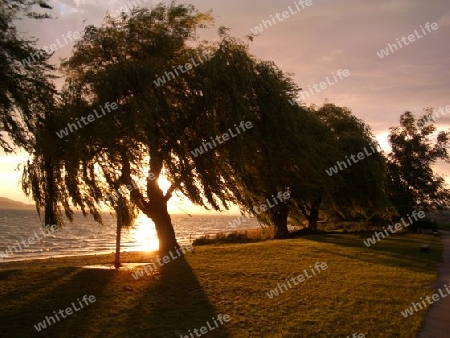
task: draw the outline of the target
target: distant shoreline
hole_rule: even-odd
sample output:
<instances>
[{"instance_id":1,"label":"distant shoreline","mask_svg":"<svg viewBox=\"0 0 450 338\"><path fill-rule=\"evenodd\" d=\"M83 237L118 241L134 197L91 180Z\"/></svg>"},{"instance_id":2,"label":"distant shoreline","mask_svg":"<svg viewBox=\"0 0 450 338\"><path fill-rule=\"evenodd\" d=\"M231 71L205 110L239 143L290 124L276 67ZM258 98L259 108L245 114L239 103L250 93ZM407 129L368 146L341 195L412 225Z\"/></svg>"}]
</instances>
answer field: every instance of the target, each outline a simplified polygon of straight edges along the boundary
<instances>
[{"instance_id":1,"label":"distant shoreline","mask_svg":"<svg viewBox=\"0 0 450 338\"><path fill-rule=\"evenodd\" d=\"M0 197L0 210L35 210L35 206L32 204L28 204L9 199L4 197Z\"/></svg>"},{"instance_id":2,"label":"distant shoreline","mask_svg":"<svg viewBox=\"0 0 450 338\"><path fill-rule=\"evenodd\" d=\"M36 211L35 207L34 206L24 207L6 206L0 204L0 210L10 210L27 211Z\"/></svg>"}]
</instances>

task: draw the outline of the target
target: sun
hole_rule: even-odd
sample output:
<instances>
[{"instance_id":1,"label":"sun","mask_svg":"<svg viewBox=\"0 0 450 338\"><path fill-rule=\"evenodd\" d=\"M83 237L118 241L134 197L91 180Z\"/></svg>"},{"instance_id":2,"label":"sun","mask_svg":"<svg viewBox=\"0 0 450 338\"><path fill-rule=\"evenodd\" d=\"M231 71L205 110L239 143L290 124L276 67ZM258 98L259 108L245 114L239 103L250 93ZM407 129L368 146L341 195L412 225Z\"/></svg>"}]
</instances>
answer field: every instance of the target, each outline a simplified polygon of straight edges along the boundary
<instances>
[{"instance_id":1,"label":"sun","mask_svg":"<svg viewBox=\"0 0 450 338\"><path fill-rule=\"evenodd\" d=\"M171 185L171 184L165 177L161 176L160 176L158 180L158 184L161 189L165 194L169 188Z\"/></svg>"},{"instance_id":2,"label":"sun","mask_svg":"<svg viewBox=\"0 0 450 338\"><path fill-rule=\"evenodd\" d=\"M134 242L133 249L137 251L143 251L147 252L156 251L159 249L159 242L154 224L146 215L140 214L137 218L134 226L130 231L130 241Z\"/></svg>"},{"instance_id":3,"label":"sun","mask_svg":"<svg viewBox=\"0 0 450 338\"><path fill-rule=\"evenodd\" d=\"M159 241L157 235L155 226L152 220L145 215L140 213L134 223L134 226L130 230L129 235L129 240L132 244L133 250L149 252L159 250ZM184 204L178 195L174 194L168 203L169 211L172 211L183 210L178 206ZM158 185L165 194L171 185L171 182L167 180L163 175L158 178Z\"/></svg>"}]
</instances>

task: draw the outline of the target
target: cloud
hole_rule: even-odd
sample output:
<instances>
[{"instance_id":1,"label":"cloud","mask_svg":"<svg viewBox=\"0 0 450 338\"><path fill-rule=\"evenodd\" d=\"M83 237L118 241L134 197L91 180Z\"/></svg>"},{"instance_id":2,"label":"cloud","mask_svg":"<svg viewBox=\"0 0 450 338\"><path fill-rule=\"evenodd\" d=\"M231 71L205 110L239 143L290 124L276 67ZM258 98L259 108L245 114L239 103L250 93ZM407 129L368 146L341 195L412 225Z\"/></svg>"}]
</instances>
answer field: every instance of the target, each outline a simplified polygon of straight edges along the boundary
<instances>
[{"instance_id":1,"label":"cloud","mask_svg":"<svg viewBox=\"0 0 450 338\"><path fill-rule=\"evenodd\" d=\"M342 53L343 55L343 50L341 49L333 49L329 54L322 57L318 60L327 63L335 61Z\"/></svg>"},{"instance_id":2,"label":"cloud","mask_svg":"<svg viewBox=\"0 0 450 338\"><path fill-rule=\"evenodd\" d=\"M440 27L440 28L445 27L446 27L450 26L450 12L447 12L447 13L438 19L437 22Z\"/></svg>"}]
</instances>

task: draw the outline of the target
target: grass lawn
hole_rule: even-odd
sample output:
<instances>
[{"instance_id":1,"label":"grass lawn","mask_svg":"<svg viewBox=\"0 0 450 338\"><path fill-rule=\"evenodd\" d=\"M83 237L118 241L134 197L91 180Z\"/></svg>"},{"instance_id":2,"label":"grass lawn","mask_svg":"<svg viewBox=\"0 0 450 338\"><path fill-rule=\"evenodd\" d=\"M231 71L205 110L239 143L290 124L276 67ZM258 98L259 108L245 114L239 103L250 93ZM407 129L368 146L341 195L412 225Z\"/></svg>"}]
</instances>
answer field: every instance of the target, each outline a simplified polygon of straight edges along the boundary
<instances>
[{"instance_id":1,"label":"grass lawn","mask_svg":"<svg viewBox=\"0 0 450 338\"><path fill-rule=\"evenodd\" d=\"M0 263L0 337L176 337L185 336L205 325L208 320L214 328L213 317L228 314L232 320L201 337L346 337L356 333L364 333L366 337L413 337L417 334L426 311L422 310L405 319L400 313L422 297L433 294L433 285L437 272L437 263L441 261L441 246L439 237L409 234L390 236L367 249L362 241L368 234L336 234L307 236L301 239L240 244L228 244L197 247L183 259L179 258L163 266L157 274L134 279L130 270L97 270L80 268L81 265L112 262L113 255L67 258L17 263ZM297 276L317 262L326 262L328 269L296 286L271 299L265 294L291 276ZM33 326L55 311L67 308L84 295L95 295L95 302L39 332ZM143 253L125 253L122 260L134 262L150 262L152 255ZM418 248L423 241L431 244L431 253L421 253Z\"/></svg>"}]
</instances>

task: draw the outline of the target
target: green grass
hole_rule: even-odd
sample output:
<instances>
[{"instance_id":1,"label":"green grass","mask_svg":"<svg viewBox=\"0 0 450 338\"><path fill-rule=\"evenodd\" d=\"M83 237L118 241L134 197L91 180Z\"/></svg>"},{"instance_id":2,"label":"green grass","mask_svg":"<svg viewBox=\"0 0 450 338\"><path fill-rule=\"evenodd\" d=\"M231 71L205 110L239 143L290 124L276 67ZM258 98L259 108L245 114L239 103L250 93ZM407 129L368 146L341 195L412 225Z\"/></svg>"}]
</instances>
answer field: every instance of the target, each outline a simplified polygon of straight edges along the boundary
<instances>
[{"instance_id":1,"label":"green grass","mask_svg":"<svg viewBox=\"0 0 450 338\"><path fill-rule=\"evenodd\" d=\"M240 244L228 244L197 247L183 259L179 258L163 266L156 276L145 276L135 281L130 271L98 270L81 269L78 265L112 262L113 255L58 259L20 263L4 263L0 265L0 336L5 337L175 337L188 334L188 330L198 329L218 314L229 314L231 322L211 332L210 337L346 337L355 333L363 333L368 337L412 337L417 334L426 311L420 311L404 320L400 312L422 297L433 294L433 285L441 255L440 237L407 234L389 237L366 249L362 241L370 234L331 234L308 236L298 239ZM86 294L96 296L96 302L38 333L33 326L55 311L69 307L70 303ZM272 299L265 294L290 276L297 275L317 262L326 262L329 269ZM126 253L123 261L149 261L151 254ZM419 248L424 241L431 244L431 253L420 253Z\"/></svg>"}]
</instances>

